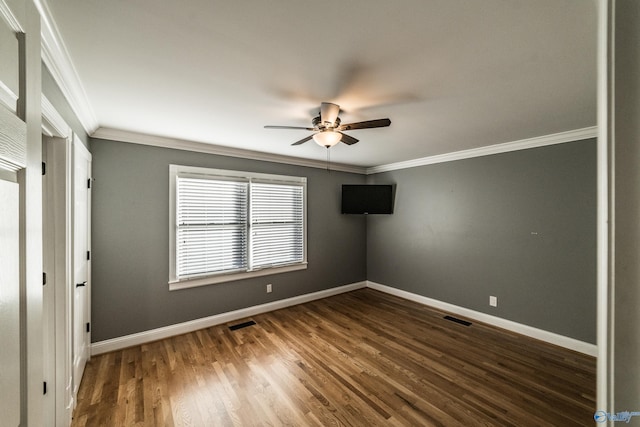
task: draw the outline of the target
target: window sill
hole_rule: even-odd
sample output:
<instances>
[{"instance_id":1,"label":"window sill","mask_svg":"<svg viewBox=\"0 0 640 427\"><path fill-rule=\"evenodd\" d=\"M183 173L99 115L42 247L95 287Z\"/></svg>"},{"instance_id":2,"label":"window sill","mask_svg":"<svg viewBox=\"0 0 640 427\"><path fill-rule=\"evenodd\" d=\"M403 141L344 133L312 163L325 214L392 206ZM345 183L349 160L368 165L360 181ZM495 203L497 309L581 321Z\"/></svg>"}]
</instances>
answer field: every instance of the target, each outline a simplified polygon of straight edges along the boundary
<instances>
[{"instance_id":1,"label":"window sill","mask_svg":"<svg viewBox=\"0 0 640 427\"><path fill-rule=\"evenodd\" d=\"M307 269L307 263L305 263L286 266L273 268L269 268L255 271L236 273L223 275L211 276L193 279L187 279L180 281L169 281L169 290L171 291L222 283L258 277L289 272Z\"/></svg>"}]
</instances>

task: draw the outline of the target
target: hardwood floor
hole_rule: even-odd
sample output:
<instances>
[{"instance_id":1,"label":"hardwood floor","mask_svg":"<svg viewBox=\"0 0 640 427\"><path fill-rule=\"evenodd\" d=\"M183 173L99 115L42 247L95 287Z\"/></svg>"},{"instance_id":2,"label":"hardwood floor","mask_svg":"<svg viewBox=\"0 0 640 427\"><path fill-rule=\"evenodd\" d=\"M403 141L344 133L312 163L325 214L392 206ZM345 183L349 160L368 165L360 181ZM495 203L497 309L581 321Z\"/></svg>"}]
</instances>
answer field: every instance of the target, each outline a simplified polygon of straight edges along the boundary
<instances>
[{"instance_id":1,"label":"hardwood floor","mask_svg":"<svg viewBox=\"0 0 640 427\"><path fill-rule=\"evenodd\" d=\"M280 426L333 425L360 426L389 425L418 426L434 425L447 426L506 425L527 426L592 426L595 407L595 359L581 354L479 323L466 326L443 319L445 313L369 289L363 289L253 317L257 324L233 331L222 325L167 339L94 357L88 362L72 426Z\"/></svg>"}]
</instances>

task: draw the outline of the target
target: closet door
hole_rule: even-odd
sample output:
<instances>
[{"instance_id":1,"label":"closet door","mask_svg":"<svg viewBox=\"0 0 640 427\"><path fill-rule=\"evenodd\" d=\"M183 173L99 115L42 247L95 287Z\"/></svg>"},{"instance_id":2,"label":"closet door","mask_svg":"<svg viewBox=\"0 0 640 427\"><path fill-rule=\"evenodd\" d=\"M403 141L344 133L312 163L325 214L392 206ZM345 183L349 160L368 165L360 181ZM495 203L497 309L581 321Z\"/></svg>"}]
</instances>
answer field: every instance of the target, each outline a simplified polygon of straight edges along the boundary
<instances>
[{"instance_id":1,"label":"closet door","mask_svg":"<svg viewBox=\"0 0 640 427\"><path fill-rule=\"evenodd\" d=\"M19 307L20 303L19 244L19 187L17 183L4 180L0 180L0 326L0 388L0 414L2 414L2 425L11 426L18 426L20 422L21 363L20 358L20 330Z\"/></svg>"},{"instance_id":2,"label":"closet door","mask_svg":"<svg viewBox=\"0 0 640 427\"><path fill-rule=\"evenodd\" d=\"M15 31L15 23L8 22L0 18L0 105L0 344L0 412L2 418L0 424L8 426L16 426L20 425L22 382L20 312L20 289L21 285L20 266L20 187L17 173L25 167L26 159L26 125L18 115L19 71L20 39Z\"/></svg>"},{"instance_id":3,"label":"closet door","mask_svg":"<svg viewBox=\"0 0 640 427\"><path fill-rule=\"evenodd\" d=\"M0 426L42 426L43 361L42 352L42 212L41 141L40 126L41 59L40 18L33 0L0 0Z\"/></svg>"},{"instance_id":4,"label":"closet door","mask_svg":"<svg viewBox=\"0 0 640 427\"><path fill-rule=\"evenodd\" d=\"M90 355L90 301L91 279L90 242L90 207L91 195L90 191L91 169L91 155L81 142L76 137L74 141L73 174L73 207L74 247L73 251L74 281L73 320L73 372L74 396L77 395L86 363Z\"/></svg>"}]
</instances>

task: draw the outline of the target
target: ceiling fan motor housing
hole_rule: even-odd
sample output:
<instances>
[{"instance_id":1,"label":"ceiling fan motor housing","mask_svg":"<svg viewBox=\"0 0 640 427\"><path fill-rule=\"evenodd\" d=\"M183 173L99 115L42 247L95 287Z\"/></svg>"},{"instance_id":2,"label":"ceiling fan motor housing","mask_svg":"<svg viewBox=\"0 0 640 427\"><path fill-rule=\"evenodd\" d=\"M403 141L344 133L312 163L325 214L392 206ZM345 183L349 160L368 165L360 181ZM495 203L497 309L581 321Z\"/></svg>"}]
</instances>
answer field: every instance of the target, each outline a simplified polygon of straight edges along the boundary
<instances>
[{"instance_id":1,"label":"ceiling fan motor housing","mask_svg":"<svg viewBox=\"0 0 640 427\"><path fill-rule=\"evenodd\" d=\"M322 130L330 128L337 128L340 124L341 120L338 116L333 124L328 122L322 123L321 116L316 116L318 117L313 118L312 123L313 127L319 130Z\"/></svg>"}]
</instances>

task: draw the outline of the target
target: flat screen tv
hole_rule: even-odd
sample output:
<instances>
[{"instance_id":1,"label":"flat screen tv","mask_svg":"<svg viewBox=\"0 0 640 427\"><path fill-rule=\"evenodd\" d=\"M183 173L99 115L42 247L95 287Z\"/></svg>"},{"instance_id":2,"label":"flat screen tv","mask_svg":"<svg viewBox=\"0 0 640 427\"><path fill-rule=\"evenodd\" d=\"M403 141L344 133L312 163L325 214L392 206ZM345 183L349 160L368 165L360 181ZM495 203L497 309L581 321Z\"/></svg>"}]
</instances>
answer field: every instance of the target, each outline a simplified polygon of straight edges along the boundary
<instances>
[{"instance_id":1,"label":"flat screen tv","mask_svg":"<svg viewBox=\"0 0 640 427\"><path fill-rule=\"evenodd\" d=\"M393 214L393 185L342 185L342 214Z\"/></svg>"}]
</instances>

